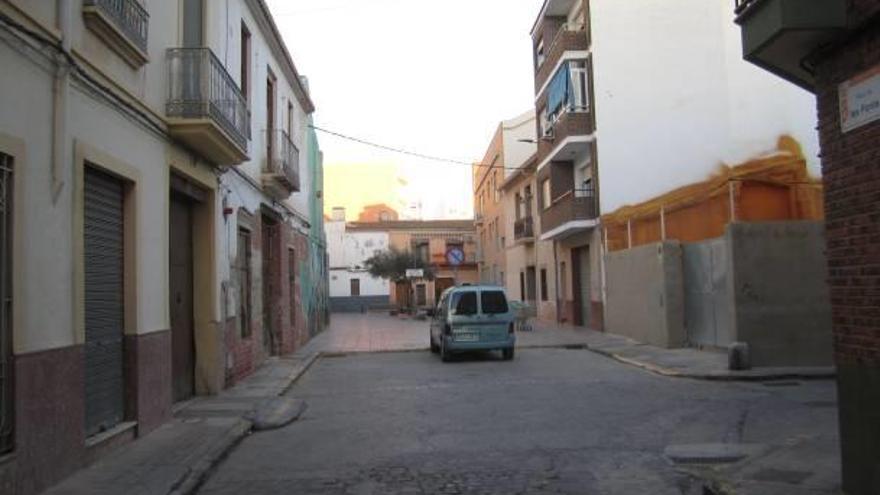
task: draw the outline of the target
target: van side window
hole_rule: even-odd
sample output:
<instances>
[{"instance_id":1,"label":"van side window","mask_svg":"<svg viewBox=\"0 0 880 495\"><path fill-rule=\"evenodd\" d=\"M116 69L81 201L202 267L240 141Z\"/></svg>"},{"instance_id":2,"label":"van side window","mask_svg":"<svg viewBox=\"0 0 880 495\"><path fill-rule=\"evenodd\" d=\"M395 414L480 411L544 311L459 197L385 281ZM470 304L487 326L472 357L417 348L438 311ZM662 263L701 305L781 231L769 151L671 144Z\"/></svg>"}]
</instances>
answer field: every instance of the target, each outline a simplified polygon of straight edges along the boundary
<instances>
[{"instance_id":1,"label":"van side window","mask_svg":"<svg viewBox=\"0 0 880 495\"><path fill-rule=\"evenodd\" d=\"M455 308L455 314L460 316L477 315L477 301L476 292L470 291L468 292L458 292L453 295L452 303L452 307Z\"/></svg>"},{"instance_id":2,"label":"van side window","mask_svg":"<svg viewBox=\"0 0 880 495\"><path fill-rule=\"evenodd\" d=\"M508 312L509 310L506 298L503 291L481 291L481 302L483 314L503 314Z\"/></svg>"}]
</instances>

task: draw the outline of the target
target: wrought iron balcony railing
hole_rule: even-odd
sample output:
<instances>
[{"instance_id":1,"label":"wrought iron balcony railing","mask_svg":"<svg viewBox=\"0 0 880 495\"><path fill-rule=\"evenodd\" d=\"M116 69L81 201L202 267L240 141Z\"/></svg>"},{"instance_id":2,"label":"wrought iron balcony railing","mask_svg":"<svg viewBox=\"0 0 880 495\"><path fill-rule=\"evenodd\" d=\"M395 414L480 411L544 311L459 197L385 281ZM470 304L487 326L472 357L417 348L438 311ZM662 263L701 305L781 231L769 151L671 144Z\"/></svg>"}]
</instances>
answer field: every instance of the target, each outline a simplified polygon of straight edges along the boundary
<instances>
[{"instance_id":1,"label":"wrought iron balcony railing","mask_svg":"<svg viewBox=\"0 0 880 495\"><path fill-rule=\"evenodd\" d=\"M514 227L514 240L519 241L534 238L534 224L533 217L527 216L515 221Z\"/></svg>"},{"instance_id":2,"label":"wrought iron balcony railing","mask_svg":"<svg viewBox=\"0 0 880 495\"><path fill-rule=\"evenodd\" d=\"M187 119L212 119L236 143L241 150L247 150L247 142L250 136L250 115L246 101L235 82L220 61L209 48L173 48L168 50L169 84L169 97L166 107L167 117Z\"/></svg>"},{"instance_id":3,"label":"wrought iron balcony railing","mask_svg":"<svg viewBox=\"0 0 880 495\"><path fill-rule=\"evenodd\" d=\"M149 15L146 9L136 0L84 0L84 6L98 9L105 15L112 20L116 27L120 31L135 45L143 52L147 51Z\"/></svg>"},{"instance_id":4,"label":"wrought iron balcony railing","mask_svg":"<svg viewBox=\"0 0 880 495\"><path fill-rule=\"evenodd\" d=\"M271 140L270 147L270 152L266 162L265 172L279 178L284 181L285 185L289 191L300 191L299 158L299 150L293 142L287 132L279 130L272 131L267 131L267 139Z\"/></svg>"}]
</instances>

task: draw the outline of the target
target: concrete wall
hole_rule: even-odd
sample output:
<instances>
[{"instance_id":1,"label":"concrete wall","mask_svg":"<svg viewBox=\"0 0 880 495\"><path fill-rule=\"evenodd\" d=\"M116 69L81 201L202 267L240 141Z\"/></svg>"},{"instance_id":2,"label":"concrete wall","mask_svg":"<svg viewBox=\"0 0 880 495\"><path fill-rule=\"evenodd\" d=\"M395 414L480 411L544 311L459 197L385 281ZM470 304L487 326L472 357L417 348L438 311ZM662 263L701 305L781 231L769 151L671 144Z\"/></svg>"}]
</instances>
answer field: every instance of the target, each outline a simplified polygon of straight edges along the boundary
<instances>
[{"instance_id":1,"label":"concrete wall","mask_svg":"<svg viewBox=\"0 0 880 495\"><path fill-rule=\"evenodd\" d=\"M668 348L682 347L685 343L684 310L681 264L681 244L675 241L669 241L606 254L607 278L606 327L608 332L628 337L641 342Z\"/></svg>"},{"instance_id":2,"label":"concrete wall","mask_svg":"<svg viewBox=\"0 0 880 495\"><path fill-rule=\"evenodd\" d=\"M831 315L829 290L826 281L826 258L824 252L824 225L817 222L780 222L776 223L739 223L729 225L725 236L730 250L731 276L734 316L735 340L749 343L753 366L793 366L830 365L832 361Z\"/></svg>"}]
</instances>

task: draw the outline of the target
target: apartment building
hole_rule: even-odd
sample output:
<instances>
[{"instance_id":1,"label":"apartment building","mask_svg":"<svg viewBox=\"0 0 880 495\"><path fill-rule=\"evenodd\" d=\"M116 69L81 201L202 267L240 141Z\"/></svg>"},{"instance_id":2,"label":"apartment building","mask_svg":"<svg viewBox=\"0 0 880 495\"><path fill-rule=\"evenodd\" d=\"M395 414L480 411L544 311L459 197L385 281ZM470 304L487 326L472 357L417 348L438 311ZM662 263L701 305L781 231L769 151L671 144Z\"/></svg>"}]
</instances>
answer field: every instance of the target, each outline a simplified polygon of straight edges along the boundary
<instances>
[{"instance_id":1,"label":"apartment building","mask_svg":"<svg viewBox=\"0 0 880 495\"><path fill-rule=\"evenodd\" d=\"M391 284L391 304L401 308L411 307L424 308L433 307L444 290L455 285L466 283L474 284L479 282L479 274L477 262L477 244L475 227L472 220L403 220L376 223L369 226L356 222L350 223L350 228L358 229L362 228L381 229L388 232L390 247L400 251L409 251L417 255L432 268L433 278L429 277Z\"/></svg>"},{"instance_id":2,"label":"apartment building","mask_svg":"<svg viewBox=\"0 0 880 495\"><path fill-rule=\"evenodd\" d=\"M0 343L0 492L34 494L117 447L158 427L171 416L172 405L196 395L216 393L253 371L268 356L293 350L321 327L315 316L326 314L326 263L317 184L321 176L320 152L308 122L315 107L262 0L141 2L136 0L0 0L0 92L0 152L3 228L0 271L4 280Z\"/></svg>"},{"instance_id":3,"label":"apartment building","mask_svg":"<svg viewBox=\"0 0 880 495\"><path fill-rule=\"evenodd\" d=\"M834 352L837 371L843 490L850 495L866 495L880 492L880 385L880 321L876 318L878 302L876 296L880 238L866 233L878 231L877 160L880 141L880 37L877 20L880 15L880 4L873 0L819 0L805 3L788 0L736 0L736 21L741 27L741 56L759 67L813 93L818 107L818 130L821 137L825 200L828 271L833 319ZM813 126L817 121L815 114L806 122Z\"/></svg>"},{"instance_id":4,"label":"apartment building","mask_svg":"<svg viewBox=\"0 0 880 495\"><path fill-rule=\"evenodd\" d=\"M731 28L732 14L721 2L686 0L673 6L655 2L622 2L611 0L545 0L532 29L538 144L536 192L541 223L539 240L552 242L556 261L560 319L598 329L605 327L605 304L608 296L604 260L606 232L600 216L712 177L722 164L733 165L779 150L779 142L794 143L812 175L818 174L818 143L811 123L813 108L805 92L782 85L741 61L738 51L738 32Z\"/></svg>"}]
</instances>

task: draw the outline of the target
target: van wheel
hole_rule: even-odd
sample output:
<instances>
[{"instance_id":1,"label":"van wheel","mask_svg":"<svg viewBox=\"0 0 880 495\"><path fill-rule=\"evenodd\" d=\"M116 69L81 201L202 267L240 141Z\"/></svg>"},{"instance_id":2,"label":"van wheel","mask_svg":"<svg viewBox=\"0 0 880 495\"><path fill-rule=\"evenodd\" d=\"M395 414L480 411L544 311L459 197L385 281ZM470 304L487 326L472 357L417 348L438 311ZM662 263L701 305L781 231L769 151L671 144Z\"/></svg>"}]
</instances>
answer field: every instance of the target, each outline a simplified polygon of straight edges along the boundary
<instances>
[{"instance_id":1,"label":"van wheel","mask_svg":"<svg viewBox=\"0 0 880 495\"><path fill-rule=\"evenodd\" d=\"M515 353L515 349L513 348L502 349L502 356L505 361L513 360Z\"/></svg>"},{"instance_id":2,"label":"van wheel","mask_svg":"<svg viewBox=\"0 0 880 495\"><path fill-rule=\"evenodd\" d=\"M451 352L448 351L445 345L446 344L441 344L440 349L440 356L442 361L445 362L450 362L451 360Z\"/></svg>"},{"instance_id":3,"label":"van wheel","mask_svg":"<svg viewBox=\"0 0 880 495\"><path fill-rule=\"evenodd\" d=\"M440 347L435 343L433 338L429 335L430 347L430 352L436 354L440 352Z\"/></svg>"}]
</instances>

